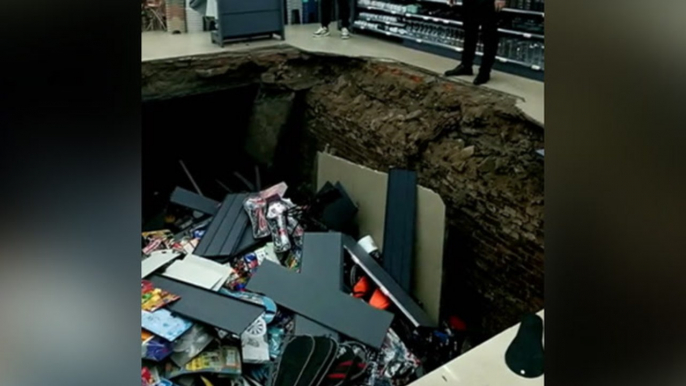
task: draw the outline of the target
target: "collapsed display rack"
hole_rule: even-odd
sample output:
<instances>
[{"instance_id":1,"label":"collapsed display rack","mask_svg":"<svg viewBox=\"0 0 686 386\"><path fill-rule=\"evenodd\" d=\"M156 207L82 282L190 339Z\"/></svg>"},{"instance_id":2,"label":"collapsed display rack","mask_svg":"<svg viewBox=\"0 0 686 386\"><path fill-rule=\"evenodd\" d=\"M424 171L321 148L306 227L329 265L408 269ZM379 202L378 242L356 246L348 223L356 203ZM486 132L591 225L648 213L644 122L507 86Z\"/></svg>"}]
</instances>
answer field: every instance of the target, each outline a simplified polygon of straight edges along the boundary
<instances>
[{"instance_id":1,"label":"collapsed display rack","mask_svg":"<svg viewBox=\"0 0 686 386\"><path fill-rule=\"evenodd\" d=\"M419 5L394 3L393 0L380 1L356 0L354 4L354 17L352 26L355 32L386 38L398 42L407 47L459 60L462 54L461 41L447 37L439 38L435 36L420 36L407 29L408 24L425 23L430 30L432 26L436 29L446 31L450 29L463 31L463 21L452 18L419 13ZM532 1L510 0L507 8L502 10L505 15L517 15L514 17L533 18L526 21L542 30L537 32L519 30L513 27L498 29L501 39L494 69L541 81L544 79L544 35L542 28L545 14L542 9L543 1L533 2L540 6L541 10L513 8L513 6L526 4L530 9ZM447 0L419 0L419 4L425 3L447 5ZM478 65L483 54L480 41L476 60ZM533 48L522 54L519 47L528 46ZM462 2L457 2L455 10L462 6Z\"/></svg>"}]
</instances>

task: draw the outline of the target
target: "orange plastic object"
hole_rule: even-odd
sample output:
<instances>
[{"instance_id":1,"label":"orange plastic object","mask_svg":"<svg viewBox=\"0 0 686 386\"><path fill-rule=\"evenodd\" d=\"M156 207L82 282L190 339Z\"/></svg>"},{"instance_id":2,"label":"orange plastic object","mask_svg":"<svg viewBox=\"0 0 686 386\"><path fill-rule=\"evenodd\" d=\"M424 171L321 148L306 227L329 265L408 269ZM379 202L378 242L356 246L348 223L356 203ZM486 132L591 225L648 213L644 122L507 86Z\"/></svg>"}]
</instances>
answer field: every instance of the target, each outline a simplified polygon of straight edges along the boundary
<instances>
[{"instance_id":1,"label":"orange plastic object","mask_svg":"<svg viewBox=\"0 0 686 386\"><path fill-rule=\"evenodd\" d=\"M384 310L389 307L390 303L389 299L388 298L381 290L377 288L374 292L370 300L369 304L374 307L379 309Z\"/></svg>"},{"instance_id":2,"label":"orange plastic object","mask_svg":"<svg viewBox=\"0 0 686 386\"><path fill-rule=\"evenodd\" d=\"M357 298L361 298L365 296L370 290L371 286L367 277L363 276L355 285L353 288L353 296Z\"/></svg>"}]
</instances>

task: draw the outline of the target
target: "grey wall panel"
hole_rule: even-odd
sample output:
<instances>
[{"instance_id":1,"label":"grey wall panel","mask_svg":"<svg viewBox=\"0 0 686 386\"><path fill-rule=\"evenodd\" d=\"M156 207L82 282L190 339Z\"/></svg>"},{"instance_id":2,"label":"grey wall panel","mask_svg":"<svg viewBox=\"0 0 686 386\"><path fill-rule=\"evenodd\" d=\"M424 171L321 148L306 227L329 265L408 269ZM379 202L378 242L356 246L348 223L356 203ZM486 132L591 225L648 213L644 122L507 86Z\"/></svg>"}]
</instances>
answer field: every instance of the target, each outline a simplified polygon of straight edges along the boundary
<instances>
[{"instance_id":1,"label":"grey wall panel","mask_svg":"<svg viewBox=\"0 0 686 386\"><path fill-rule=\"evenodd\" d=\"M243 208L243 203L248 194L229 194L225 199L220 209L211 222L205 234L196 248L194 254L205 257L228 256L232 255L243 240L243 237L249 226L249 219L247 214Z\"/></svg>"},{"instance_id":2,"label":"grey wall panel","mask_svg":"<svg viewBox=\"0 0 686 386\"><path fill-rule=\"evenodd\" d=\"M176 187L171 196L170 201L175 204L179 205L210 215L215 215L219 209L220 202L207 198L195 193L179 187Z\"/></svg>"},{"instance_id":3,"label":"grey wall panel","mask_svg":"<svg viewBox=\"0 0 686 386\"><path fill-rule=\"evenodd\" d=\"M206 231L195 250L194 249L194 254L202 256L206 254L207 250L211 243L214 239L219 229L222 222L229 210L234 198L233 195L227 195L224 200L219 210L212 220Z\"/></svg>"},{"instance_id":4,"label":"grey wall panel","mask_svg":"<svg viewBox=\"0 0 686 386\"><path fill-rule=\"evenodd\" d=\"M333 290L341 290L343 281L342 275L343 257L342 235L339 233L305 233L303 241L303 251L301 269L301 274L305 280L316 282L318 287L319 286ZM295 329L296 335L328 336L338 340L338 334L334 331L324 326L301 315L295 315Z\"/></svg>"},{"instance_id":5,"label":"grey wall panel","mask_svg":"<svg viewBox=\"0 0 686 386\"><path fill-rule=\"evenodd\" d=\"M229 255L235 246L246 227L246 223L247 215L242 206L247 194L230 195L233 199L228 203L224 203L230 205L225 217L221 221L218 229L212 241L208 247L206 253L207 256L215 256L220 255L226 243L233 234L233 243L227 247ZM239 233L236 237L235 233ZM243 219L240 218L242 214Z\"/></svg>"},{"instance_id":6,"label":"grey wall panel","mask_svg":"<svg viewBox=\"0 0 686 386\"><path fill-rule=\"evenodd\" d=\"M326 289L306 280L301 274L296 273L269 261L264 261L252 277L247 286L248 290L266 295L282 306L306 317L351 338L362 342L376 348L380 348L392 321L394 315L386 311L376 309L360 300L344 294L337 290Z\"/></svg>"},{"instance_id":7,"label":"grey wall panel","mask_svg":"<svg viewBox=\"0 0 686 386\"><path fill-rule=\"evenodd\" d=\"M416 222L417 198L417 178L415 172L401 169L392 169L389 173L386 208L383 248L383 265L388 274L393 277L403 290L409 293L411 289L412 274L413 270L412 266L414 255L414 246Z\"/></svg>"},{"instance_id":8,"label":"grey wall panel","mask_svg":"<svg viewBox=\"0 0 686 386\"><path fill-rule=\"evenodd\" d=\"M148 279L158 288L168 291L181 297L178 301L168 304L167 308L172 312L187 318L211 325L235 334L240 334L263 313L264 308L214 292L206 290L183 283L157 275L153 275Z\"/></svg>"}]
</instances>

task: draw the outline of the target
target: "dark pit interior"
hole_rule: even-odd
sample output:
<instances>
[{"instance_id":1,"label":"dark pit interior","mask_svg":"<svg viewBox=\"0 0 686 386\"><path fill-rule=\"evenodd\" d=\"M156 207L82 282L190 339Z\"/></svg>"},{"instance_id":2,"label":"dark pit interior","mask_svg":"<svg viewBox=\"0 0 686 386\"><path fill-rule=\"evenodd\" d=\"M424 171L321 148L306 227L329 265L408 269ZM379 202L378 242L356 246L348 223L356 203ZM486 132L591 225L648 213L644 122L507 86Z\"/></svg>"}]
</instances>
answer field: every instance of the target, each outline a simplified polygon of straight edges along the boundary
<instances>
[{"instance_id":1,"label":"dark pit interior","mask_svg":"<svg viewBox=\"0 0 686 386\"><path fill-rule=\"evenodd\" d=\"M287 47L142 62L142 80L144 149L143 164L143 226L154 227L175 185L194 190L178 160L183 160L205 195L219 201L230 190L246 189L234 171L254 181L254 165L259 165L263 186L284 180L290 185L289 196L296 200L311 193L314 186L315 152L325 150L354 162L383 172L397 166L417 170L420 183L440 194L446 205L447 236L444 254L442 316L457 315L466 322L476 344L518 322L522 314L543 309L543 163L534 151L543 147L543 129L518 111L512 96L441 78L405 64L378 60L309 54Z\"/></svg>"}]
</instances>

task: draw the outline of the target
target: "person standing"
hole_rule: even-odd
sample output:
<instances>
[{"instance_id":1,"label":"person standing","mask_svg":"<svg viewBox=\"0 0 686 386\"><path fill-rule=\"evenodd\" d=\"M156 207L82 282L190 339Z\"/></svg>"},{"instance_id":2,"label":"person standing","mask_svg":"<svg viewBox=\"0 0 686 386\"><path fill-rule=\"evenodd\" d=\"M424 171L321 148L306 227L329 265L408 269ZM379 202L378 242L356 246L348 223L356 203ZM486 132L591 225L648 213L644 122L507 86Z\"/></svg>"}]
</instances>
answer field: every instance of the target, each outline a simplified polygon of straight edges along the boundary
<instances>
[{"instance_id":1,"label":"person standing","mask_svg":"<svg viewBox=\"0 0 686 386\"><path fill-rule=\"evenodd\" d=\"M330 35L329 26L332 15L333 0L320 0L321 27L313 33L315 37L324 37ZM350 21L350 9L349 0L337 0L339 15L341 22L341 39L349 39L350 37L349 25Z\"/></svg>"},{"instance_id":2,"label":"person standing","mask_svg":"<svg viewBox=\"0 0 686 386\"><path fill-rule=\"evenodd\" d=\"M473 75L473 63L475 58L479 32L479 27L481 27L481 33L484 49L480 69L478 74L474 81L474 85L480 85L486 83L490 80L490 73L495 62L498 46L498 31L497 26L498 14L505 6L505 0L463 0L463 18L465 37L461 63L455 68L445 72L445 76ZM452 6L456 4L456 0L448 0L448 4Z\"/></svg>"}]
</instances>

